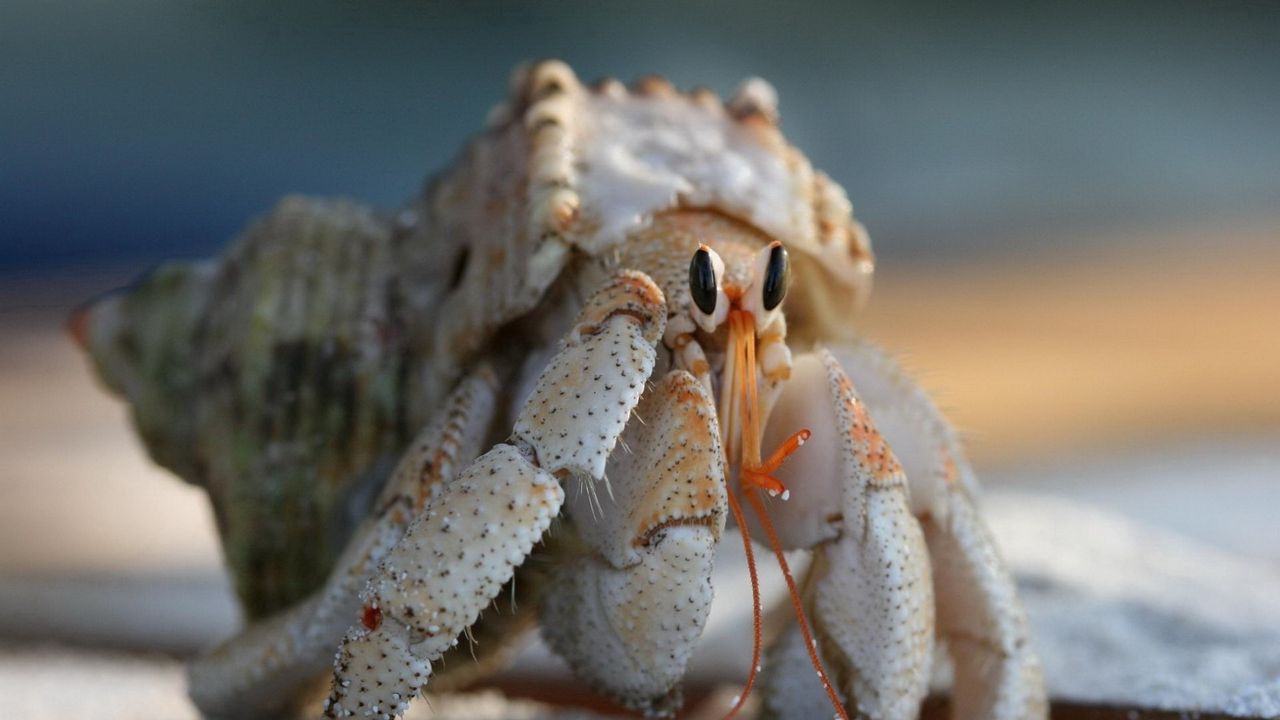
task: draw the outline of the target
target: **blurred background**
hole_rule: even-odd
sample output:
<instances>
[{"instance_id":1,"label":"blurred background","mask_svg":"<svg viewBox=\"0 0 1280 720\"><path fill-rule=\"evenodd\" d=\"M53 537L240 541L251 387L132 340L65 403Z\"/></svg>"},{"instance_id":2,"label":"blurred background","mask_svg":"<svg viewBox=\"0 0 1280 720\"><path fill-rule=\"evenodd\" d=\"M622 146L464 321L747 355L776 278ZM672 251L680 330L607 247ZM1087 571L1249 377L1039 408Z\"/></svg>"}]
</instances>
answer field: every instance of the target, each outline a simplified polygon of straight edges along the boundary
<instances>
[{"instance_id":1,"label":"blurred background","mask_svg":"<svg viewBox=\"0 0 1280 720\"><path fill-rule=\"evenodd\" d=\"M71 307L168 259L207 256L286 192L345 196L394 208L448 161L506 91L508 73L520 60L559 56L586 79L661 73L683 89L703 84L728 95L745 76L763 76L778 88L785 135L847 190L879 256L877 286L860 326L902 357L962 430L990 494L999 499L1027 493L1079 502L1246 562L1242 571L1275 583L1280 554L1280 285L1280 3L1262 1L954 4L621 2L108 3L15 1L0 4L0 697L41 698L74 677L98 703L83 716L189 717L175 661L231 632L237 620L203 496L150 465L127 425L125 409L99 389L60 327ZM150 697L147 713L126 697L112 716L100 701L121 686ZM1023 557L1009 535L1001 541L1016 567ZM33 717L46 705L32 700L20 716Z\"/></svg>"}]
</instances>

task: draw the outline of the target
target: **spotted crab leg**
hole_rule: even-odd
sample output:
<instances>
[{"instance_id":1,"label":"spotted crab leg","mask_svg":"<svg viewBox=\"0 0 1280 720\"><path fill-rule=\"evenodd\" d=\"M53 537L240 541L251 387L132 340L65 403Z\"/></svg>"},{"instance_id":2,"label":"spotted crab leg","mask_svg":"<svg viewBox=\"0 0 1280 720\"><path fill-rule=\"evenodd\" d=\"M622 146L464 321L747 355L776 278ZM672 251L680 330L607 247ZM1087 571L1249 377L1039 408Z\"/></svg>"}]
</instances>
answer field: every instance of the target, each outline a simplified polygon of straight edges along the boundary
<instances>
[{"instance_id":1,"label":"spotted crab leg","mask_svg":"<svg viewBox=\"0 0 1280 720\"><path fill-rule=\"evenodd\" d=\"M765 446L775 445L797 427L812 428L810 443L778 470L777 477L792 490L790 500L764 498L784 548L814 547L813 567L803 592L818 646L837 691L849 709L874 720L913 720L927 690L932 661L934 625L933 587L924 536L911 512L906 476L835 358L822 350L796 359L790 381L782 391L765 435ZM766 713L780 717L830 716L823 691L806 658L807 650L793 639L774 648L765 664Z\"/></svg>"},{"instance_id":2,"label":"spotted crab leg","mask_svg":"<svg viewBox=\"0 0 1280 720\"><path fill-rule=\"evenodd\" d=\"M474 459L493 420L498 380L487 364L462 380L418 437L411 443L374 506L374 512L358 527L323 588L302 604L253 625L187 666L191 698L206 717L241 717L254 714L277 715L307 683L323 673L332 660L332 651L361 608L359 594L373 570L404 532L411 519L423 510L428 500L453 481L460 466Z\"/></svg>"},{"instance_id":3,"label":"spotted crab leg","mask_svg":"<svg viewBox=\"0 0 1280 720\"><path fill-rule=\"evenodd\" d=\"M972 473L951 428L924 392L899 371L894 362L876 346L865 342L834 348L835 355L849 373L891 443L898 451L911 483L913 505L923 527L932 562L939 636L947 647L956 668L951 701L953 718L984 720L1033 720L1047 717L1047 701L1040 665L1030 641L1026 614L1017 595L1015 583L974 503Z\"/></svg>"},{"instance_id":4,"label":"spotted crab leg","mask_svg":"<svg viewBox=\"0 0 1280 720\"><path fill-rule=\"evenodd\" d=\"M565 508L585 545L584 552L561 562L552 573L552 591L544 597L541 627L550 646L567 661L578 677L625 705L651 716L668 716L680 708L680 680L709 613L712 597L711 576L714 548L725 525L724 463L714 405L702 383L686 371L671 371L646 394L624 435L623 448L610 457L607 473L610 493L578 492Z\"/></svg>"},{"instance_id":5,"label":"spotted crab leg","mask_svg":"<svg viewBox=\"0 0 1280 720\"><path fill-rule=\"evenodd\" d=\"M339 650L325 716L391 718L402 715L430 677L432 662L457 643L459 635L473 624L547 530L565 500L559 479L572 476L597 481L604 477L606 461L642 393L655 361L655 344L662 335L667 309L660 289L643 273L618 272L588 301L560 351L543 372L517 418L511 439L484 454L434 497L378 567L363 594L362 622L348 631Z\"/></svg>"}]
</instances>

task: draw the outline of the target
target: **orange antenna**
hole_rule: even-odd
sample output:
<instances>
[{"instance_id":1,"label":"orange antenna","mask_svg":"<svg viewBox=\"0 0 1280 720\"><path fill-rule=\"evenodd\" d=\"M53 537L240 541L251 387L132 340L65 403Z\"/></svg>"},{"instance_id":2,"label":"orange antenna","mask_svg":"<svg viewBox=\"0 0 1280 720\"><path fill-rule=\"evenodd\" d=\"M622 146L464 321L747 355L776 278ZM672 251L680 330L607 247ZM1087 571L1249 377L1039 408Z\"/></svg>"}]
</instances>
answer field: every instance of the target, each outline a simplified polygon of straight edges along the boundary
<instances>
[{"instance_id":1,"label":"orange antenna","mask_svg":"<svg viewBox=\"0 0 1280 720\"><path fill-rule=\"evenodd\" d=\"M794 433L762 464L759 445L761 437L754 339L750 326L753 321L749 313L742 311L732 311L729 318L734 357L731 367L733 393L741 398L742 404L739 410L742 416L740 478L741 489L763 526L786 582L790 598L810 661L838 717L842 720L848 720L848 715L824 668L804 610L804 603L783 552L779 537L756 490L764 489L772 494L788 494L785 486L771 475L785 460L809 439L811 433L805 428ZM730 487L727 496L743 538L753 590L753 623L754 627L752 667L742 693L726 716L726 720L734 716L742 706L754 683L759 668L762 625L758 579L748 531L741 507Z\"/></svg>"},{"instance_id":2,"label":"orange antenna","mask_svg":"<svg viewBox=\"0 0 1280 720\"><path fill-rule=\"evenodd\" d=\"M848 720L848 716L840 699L829 679L817 650L816 644L808 624L801 597L791 571L783 553L779 539L762 503L755 493L747 493L747 498L763 525L786 582L796 618L812 665L815 670L832 705L842 720Z\"/></svg>"},{"instance_id":3,"label":"orange antenna","mask_svg":"<svg viewBox=\"0 0 1280 720\"><path fill-rule=\"evenodd\" d=\"M762 613L758 574L745 515L732 487L726 484L726 496L741 534L752 590L753 647L751 665L745 684L728 713L724 716L726 720L734 717L744 705L753 687L761 664L762 644ZM734 362L729 363L734 377L726 379L733 384L730 394L733 400L744 396L744 387L747 383L745 375L747 355L745 347L749 342L741 342L740 314L734 310L729 317L731 335L736 341L729 350L735 354Z\"/></svg>"}]
</instances>

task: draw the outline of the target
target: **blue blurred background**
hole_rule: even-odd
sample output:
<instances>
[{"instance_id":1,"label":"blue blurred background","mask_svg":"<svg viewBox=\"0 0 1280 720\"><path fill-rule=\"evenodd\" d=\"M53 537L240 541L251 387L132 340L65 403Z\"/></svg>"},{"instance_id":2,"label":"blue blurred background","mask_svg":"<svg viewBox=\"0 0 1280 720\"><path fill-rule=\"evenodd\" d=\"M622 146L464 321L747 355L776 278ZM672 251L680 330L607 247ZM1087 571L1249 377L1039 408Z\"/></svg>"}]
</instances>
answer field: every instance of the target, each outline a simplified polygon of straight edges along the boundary
<instances>
[{"instance_id":1,"label":"blue blurred background","mask_svg":"<svg viewBox=\"0 0 1280 720\"><path fill-rule=\"evenodd\" d=\"M784 133L846 188L879 256L875 293L856 326L899 356L958 426L988 492L988 516L1014 571L1040 589L1053 559L1078 557L1083 577L1148 579L1151 562L1191 560L1174 574L1203 582L1194 592L1154 584L1155 595L1203 605L1205 617L1240 619L1223 596L1267 610L1244 630L1168 632L1202 625L1160 614L1150 637L1198 638L1177 673L1223 656L1275 679L1278 575L1280 499L1280 0L1039 3L697 2L260 2L0 0L0 717L194 717L176 660L137 657L133 651L187 656L232 633L239 624L205 494L151 464L130 428L127 408L103 392L61 326L71 307L167 259L208 256L286 193L347 196L394 209L445 165L505 95L509 71L524 59L562 57L586 80L660 73L683 89L704 84L726 96L747 75L766 77L779 91ZM1118 564L1104 526L1071 523L1073 502L1187 539L1221 555L1191 553L1130 531L1134 565ZM1047 594L1031 615L1047 652L1089 646L1072 623L1054 625L1053 606L1107 634L1088 606ZM723 660L746 657L746 615L709 634L702 677L738 682ZM1121 704L1135 699L1095 684L1045 655L1054 694ZM1127 690L1134 675L1111 672L1113 651L1144 667L1158 654L1117 631L1099 641L1109 657L1085 659ZM516 669L563 682L546 654ZM1272 664L1248 661L1239 637L1265 647ZM1148 601L1107 589L1123 616Z\"/></svg>"},{"instance_id":2,"label":"blue blurred background","mask_svg":"<svg viewBox=\"0 0 1280 720\"><path fill-rule=\"evenodd\" d=\"M39 2L11 0L0 6L0 269L17 272L107 262L143 265L165 258L209 254L283 193L344 194L389 207L401 203L480 126L489 107L504 96L508 72L521 60L550 56L566 59L584 79L661 73L682 87L705 85L728 94L745 75L763 76L778 86L787 136L847 188L883 259L1032 251L1069 233L1084 241L1099 227L1248 212L1280 205L1280 4L1258 1L953 4L622 2L465 3Z\"/></svg>"}]
</instances>

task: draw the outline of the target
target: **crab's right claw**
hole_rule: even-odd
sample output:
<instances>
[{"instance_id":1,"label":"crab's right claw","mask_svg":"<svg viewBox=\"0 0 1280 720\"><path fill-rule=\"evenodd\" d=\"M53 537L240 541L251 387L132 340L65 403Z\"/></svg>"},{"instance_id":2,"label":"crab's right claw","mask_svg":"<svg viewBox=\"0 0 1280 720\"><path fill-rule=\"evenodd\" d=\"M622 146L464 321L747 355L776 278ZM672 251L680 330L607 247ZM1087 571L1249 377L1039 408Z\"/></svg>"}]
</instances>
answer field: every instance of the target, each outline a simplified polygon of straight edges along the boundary
<instances>
[{"instance_id":1,"label":"crab's right claw","mask_svg":"<svg viewBox=\"0 0 1280 720\"><path fill-rule=\"evenodd\" d=\"M711 575L714 547L725 525L724 465L714 404L702 384L686 371L672 371L646 395L624 435L624 448L611 456L607 469L608 494L586 487L570 499L566 509L589 551L561 563L553 572L553 591L544 597L541 628L550 645L584 680L627 706L651 716L667 716L680 708L680 682L690 655L705 625L712 599Z\"/></svg>"}]
</instances>

